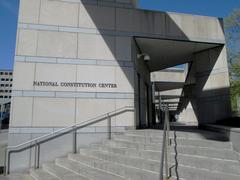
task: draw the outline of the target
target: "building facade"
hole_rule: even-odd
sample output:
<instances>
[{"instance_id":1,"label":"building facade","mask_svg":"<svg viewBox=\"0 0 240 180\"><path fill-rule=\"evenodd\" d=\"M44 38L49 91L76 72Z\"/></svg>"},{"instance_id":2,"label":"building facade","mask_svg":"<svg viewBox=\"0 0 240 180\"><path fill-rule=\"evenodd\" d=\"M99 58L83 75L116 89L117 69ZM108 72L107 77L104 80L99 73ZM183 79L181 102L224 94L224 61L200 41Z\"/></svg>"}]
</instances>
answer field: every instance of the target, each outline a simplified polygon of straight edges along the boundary
<instances>
[{"instance_id":1,"label":"building facade","mask_svg":"<svg viewBox=\"0 0 240 180\"><path fill-rule=\"evenodd\" d=\"M121 131L127 128L142 128L149 127L154 120L153 102L154 92L158 90L152 88L151 73L157 71L184 63L189 63L188 72L182 89L184 96L171 94L168 98L178 98L183 102L177 113L183 113L191 103L191 113L199 124L214 122L230 115L229 84L224 34L222 24L222 20L217 18L175 13L151 11L136 9L136 2L129 0L53 0L21 0L20 4L14 68L14 75L9 136L9 145L15 145L64 127L78 123L126 106L131 106L135 107L135 112L126 112L112 118L112 126L115 131ZM104 137L107 130L107 122L101 122L81 130L81 143L86 144ZM50 147L59 147L59 152L56 156L66 153L72 146L68 147L67 136L48 146L44 151L48 152ZM24 154L28 157L25 164L21 164L19 168L32 165L31 152ZM51 154L46 155L45 159L54 158ZM150 58L146 58L146 53Z\"/></svg>"},{"instance_id":2,"label":"building facade","mask_svg":"<svg viewBox=\"0 0 240 180\"><path fill-rule=\"evenodd\" d=\"M12 80L13 82L12 70L0 70L0 119L1 123L0 124L3 122L1 121L9 117L10 109L10 105L12 90Z\"/></svg>"}]
</instances>

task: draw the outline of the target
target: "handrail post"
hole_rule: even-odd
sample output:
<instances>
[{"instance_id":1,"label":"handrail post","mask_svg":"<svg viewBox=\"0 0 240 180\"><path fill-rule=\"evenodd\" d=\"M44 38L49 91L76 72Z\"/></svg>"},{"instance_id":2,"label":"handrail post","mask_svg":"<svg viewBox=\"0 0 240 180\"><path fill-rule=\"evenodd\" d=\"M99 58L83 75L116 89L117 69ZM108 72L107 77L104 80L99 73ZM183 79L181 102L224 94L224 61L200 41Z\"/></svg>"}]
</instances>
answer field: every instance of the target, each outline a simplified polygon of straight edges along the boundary
<instances>
[{"instance_id":1,"label":"handrail post","mask_svg":"<svg viewBox=\"0 0 240 180\"><path fill-rule=\"evenodd\" d=\"M11 152L9 150L7 153L7 158L8 156L7 161L7 174L11 173L10 172L10 158Z\"/></svg>"},{"instance_id":2,"label":"handrail post","mask_svg":"<svg viewBox=\"0 0 240 180\"><path fill-rule=\"evenodd\" d=\"M167 180L169 176L168 167L168 151L169 139L168 124L168 119L169 121L168 116L168 111L166 106L165 115L165 125L164 123L166 133L166 137L165 146L164 151L165 149L165 174Z\"/></svg>"},{"instance_id":3,"label":"handrail post","mask_svg":"<svg viewBox=\"0 0 240 180\"><path fill-rule=\"evenodd\" d=\"M76 127L74 127L75 129L73 133L73 153L76 154L77 152L77 132Z\"/></svg>"},{"instance_id":4,"label":"handrail post","mask_svg":"<svg viewBox=\"0 0 240 180\"><path fill-rule=\"evenodd\" d=\"M37 161L36 168L39 168L40 160L40 144L37 144Z\"/></svg>"},{"instance_id":5,"label":"handrail post","mask_svg":"<svg viewBox=\"0 0 240 180\"><path fill-rule=\"evenodd\" d=\"M37 169L37 143L35 143L34 150L35 150L34 153L34 169Z\"/></svg>"},{"instance_id":6,"label":"handrail post","mask_svg":"<svg viewBox=\"0 0 240 180\"><path fill-rule=\"evenodd\" d=\"M40 160L40 142L39 144L36 140L35 144L34 149L35 147L34 156L34 169L35 169L39 168Z\"/></svg>"},{"instance_id":7,"label":"handrail post","mask_svg":"<svg viewBox=\"0 0 240 180\"><path fill-rule=\"evenodd\" d=\"M8 175L7 174L7 156L8 150L6 146L5 151L4 164L4 176Z\"/></svg>"},{"instance_id":8,"label":"handrail post","mask_svg":"<svg viewBox=\"0 0 240 180\"><path fill-rule=\"evenodd\" d=\"M169 136L169 129L170 131L169 122L169 114L168 107L166 106L164 106L163 109L165 113L164 113L165 115L163 127L163 134L162 151L161 157L160 172L160 180L167 179L169 179L169 175L168 160L168 146L170 145ZM165 179L163 175L164 168L164 164L165 166ZM165 161L165 165L164 163Z\"/></svg>"},{"instance_id":9,"label":"handrail post","mask_svg":"<svg viewBox=\"0 0 240 180\"><path fill-rule=\"evenodd\" d=\"M107 114L108 122L108 139L111 140L111 118L109 114Z\"/></svg>"},{"instance_id":10,"label":"handrail post","mask_svg":"<svg viewBox=\"0 0 240 180\"><path fill-rule=\"evenodd\" d=\"M163 173L164 169L163 171L164 167L164 162L165 150L165 146L166 142L165 144L166 139L166 135L165 126L164 124L163 128L164 126L163 131L163 137L162 146L161 157L160 172L160 180L164 180L164 176Z\"/></svg>"}]
</instances>

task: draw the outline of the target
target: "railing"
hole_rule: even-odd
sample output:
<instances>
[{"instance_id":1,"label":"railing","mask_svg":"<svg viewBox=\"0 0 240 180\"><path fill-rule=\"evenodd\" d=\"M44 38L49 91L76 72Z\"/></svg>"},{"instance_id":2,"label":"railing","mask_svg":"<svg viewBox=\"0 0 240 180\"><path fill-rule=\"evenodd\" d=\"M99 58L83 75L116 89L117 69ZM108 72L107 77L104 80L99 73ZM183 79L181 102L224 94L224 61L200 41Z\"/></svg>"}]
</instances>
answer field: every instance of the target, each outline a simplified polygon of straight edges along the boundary
<instances>
[{"instance_id":1,"label":"railing","mask_svg":"<svg viewBox=\"0 0 240 180\"><path fill-rule=\"evenodd\" d=\"M10 146L6 148L5 165L5 175L10 173L10 169L11 163L10 165L11 159L11 154L21 152L31 148L35 148L34 155L34 167L35 169L39 168L40 158L40 145L44 143L62 136L66 134L73 133L73 153L77 153L77 130L81 129L88 126L102 121L106 119L107 119L108 123L108 139L111 139L112 130L111 127L111 117L130 111L134 111L134 107L132 106L127 106L120 108L102 115L96 117L73 125L68 127L66 127L48 134L42 136L23 143L16 146Z\"/></svg>"},{"instance_id":2,"label":"railing","mask_svg":"<svg viewBox=\"0 0 240 180\"><path fill-rule=\"evenodd\" d=\"M164 180L164 165L165 167L165 179L169 179L170 178L169 174L168 159L168 153L170 144L170 140L169 136L170 126L169 113L168 106L166 105L161 105L163 106L162 109L165 113L164 113L165 115L163 129L163 134L162 149L160 169L160 180ZM160 102L159 105L159 111L161 110L160 107Z\"/></svg>"}]
</instances>

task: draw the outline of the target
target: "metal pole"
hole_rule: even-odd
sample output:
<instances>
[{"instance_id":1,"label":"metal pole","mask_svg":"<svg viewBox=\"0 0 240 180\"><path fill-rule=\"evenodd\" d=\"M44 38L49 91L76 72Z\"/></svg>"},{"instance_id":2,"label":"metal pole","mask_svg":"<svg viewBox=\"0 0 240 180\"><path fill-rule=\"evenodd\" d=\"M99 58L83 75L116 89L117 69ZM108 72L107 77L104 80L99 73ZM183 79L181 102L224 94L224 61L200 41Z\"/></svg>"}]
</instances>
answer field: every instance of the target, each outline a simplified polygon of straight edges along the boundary
<instances>
[{"instance_id":1,"label":"metal pole","mask_svg":"<svg viewBox=\"0 0 240 180\"><path fill-rule=\"evenodd\" d=\"M159 105L158 109L159 108L158 122L159 123L161 123L162 122L161 117L161 105L160 96L160 92L158 92L158 97Z\"/></svg>"},{"instance_id":2,"label":"metal pole","mask_svg":"<svg viewBox=\"0 0 240 180\"><path fill-rule=\"evenodd\" d=\"M164 147L166 148L164 148L165 154L164 152L165 156L165 174L166 178L164 179L168 179L169 176L168 173L169 175L168 170L168 138L166 138L165 145ZM166 137L169 135L167 135L168 133L167 131L166 133ZM165 122L166 125L164 126L167 126L167 122Z\"/></svg>"},{"instance_id":3,"label":"metal pole","mask_svg":"<svg viewBox=\"0 0 240 180\"><path fill-rule=\"evenodd\" d=\"M76 129L73 133L73 153L76 154L77 152L77 131Z\"/></svg>"},{"instance_id":4,"label":"metal pole","mask_svg":"<svg viewBox=\"0 0 240 180\"><path fill-rule=\"evenodd\" d=\"M167 141L165 141L166 145L165 143L165 168L166 174L165 172L166 176L166 179L168 179L169 175L168 160L168 146L170 145L169 134L169 128L170 130L169 125L169 114L168 107L166 107L165 111L166 115L165 113L165 118L166 138Z\"/></svg>"},{"instance_id":5,"label":"metal pole","mask_svg":"<svg viewBox=\"0 0 240 180\"><path fill-rule=\"evenodd\" d=\"M166 110L167 116L167 132L168 146L172 145L171 144L171 142L169 136L170 138L169 134L170 130L170 117L168 108L168 106Z\"/></svg>"},{"instance_id":6,"label":"metal pole","mask_svg":"<svg viewBox=\"0 0 240 180\"><path fill-rule=\"evenodd\" d=\"M160 172L160 180L164 180L163 172L164 166L164 161L165 147L164 147L166 143L165 144L166 134L165 127L164 125L163 134L162 149L161 154L162 152L161 157Z\"/></svg>"},{"instance_id":7,"label":"metal pole","mask_svg":"<svg viewBox=\"0 0 240 180\"><path fill-rule=\"evenodd\" d=\"M7 174L11 173L10 172L10 158L11 152L9 150L8 154L7 163Z\"/></svg>"},{"instance_id":8,"label":"metal pole","mask_svg":"<svg viewBox=\"0 0 240 180\"><path fill-rule=\"evenodd\" d=\"M35 167L39 168L40 160L40 144L37 144L37 166Z\"/></svg>"},{"instance_id":9,"label":"metal pole","mask_svg":"<svg viewBox=\"0 0 240 180\"><path fill-rule=\"evenodd\" d=\"M111 118L108 113L107 117L108 115L108 139L111 140Z\"/></svg>"},{"instance_id":10,"label":"metal pole","mask_svg":"<svg viewBox=\"0 0 240 180\"><path fill-rule=\"evenodd\" d=\"M35 144L34 149L35 147L34 156L34 169L37 169L37 144Z\"/></svg>"},{"instance_id":11,"label":"metal pole","mask_svg":"<svg viewBox=\"0 0 240 180\"><path fill-rule=\"evenodd\" d=\"M4 163L4 174L6 177L7 173L7 166L6 168L7 164L7 161L6 163L7 159L7 148L5 148L5 152Z\"/></svg>"}]
</instances>

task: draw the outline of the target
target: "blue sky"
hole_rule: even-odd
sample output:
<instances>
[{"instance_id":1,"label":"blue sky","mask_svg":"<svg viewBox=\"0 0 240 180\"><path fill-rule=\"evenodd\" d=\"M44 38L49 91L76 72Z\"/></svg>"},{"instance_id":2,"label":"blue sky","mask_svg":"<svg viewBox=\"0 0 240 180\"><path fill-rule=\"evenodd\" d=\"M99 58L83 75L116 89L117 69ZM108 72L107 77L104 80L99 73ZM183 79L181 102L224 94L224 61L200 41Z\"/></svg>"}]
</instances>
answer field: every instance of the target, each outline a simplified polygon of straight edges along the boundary
<instances>
[{"instance_id":1,"label":"blue sky","mask_svg":"<svg viewBox=\"0 0 240 180\"><path fill-rule=\"evenodd\" d=\"M196 14L201 15L213 16L220 17L225 17L235 8L240 8L240 0L139 0L139 7L145 9L146 9L175 12ZM17 16L18 12L19 0L0 0L0 24L1 22L0 31L0 69L12 69L15 49L15 45L17 22Z\"/></svg>"}]
</instances>

